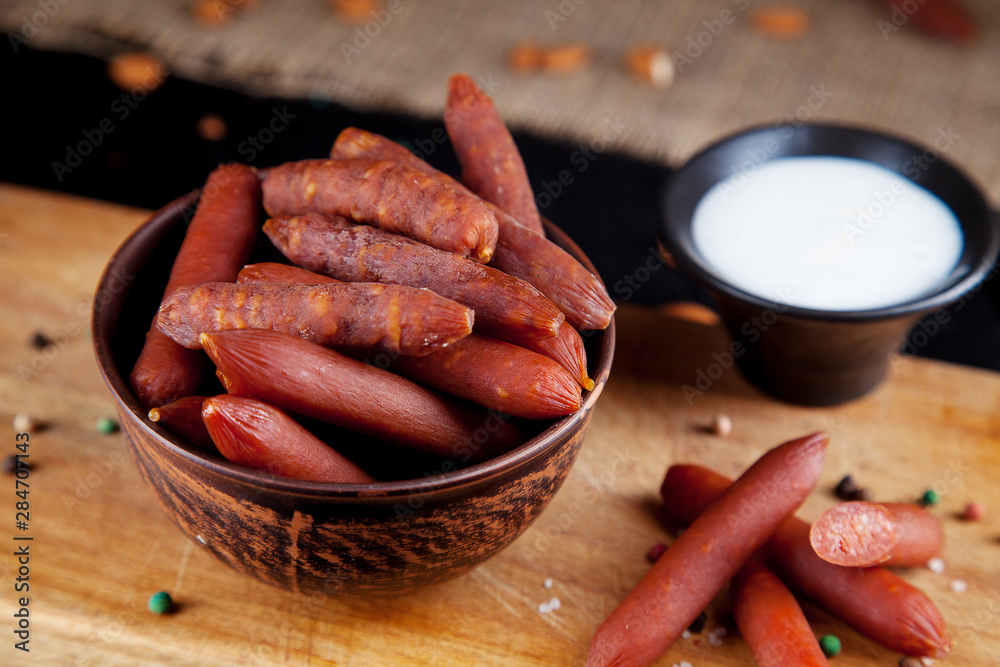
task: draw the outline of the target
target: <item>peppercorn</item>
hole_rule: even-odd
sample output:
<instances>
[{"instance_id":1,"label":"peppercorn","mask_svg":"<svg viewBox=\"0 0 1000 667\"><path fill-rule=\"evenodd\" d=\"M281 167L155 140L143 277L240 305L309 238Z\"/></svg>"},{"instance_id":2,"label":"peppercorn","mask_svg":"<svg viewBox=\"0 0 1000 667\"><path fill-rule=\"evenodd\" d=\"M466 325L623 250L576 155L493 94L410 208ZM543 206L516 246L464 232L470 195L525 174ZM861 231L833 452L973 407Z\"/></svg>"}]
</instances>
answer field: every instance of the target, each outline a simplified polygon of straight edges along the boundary
<instances>
[{"instance_id":1,"label":"peppercorn","mask_svg":"<svg viewBox=\"0 0 1000 667\"><path fill-rule=\"evenodd\" d=\"M114 419L103 417L96 421L96 428L100 433L109 434L117 432L119 429L119 425Z\"/></svg>"},{"instance_id":2,"label":"peppercorn","mask_svg":"<svg viewBox=\"0 0 1000 667\"><path fill-rule=\"evenodd\" d=\"M157 614L165 614L170 612L173 607L173 602L170 594L164 591L158 591L149 598L148 607L151 612Z\"/></svg>"},{"instance_id":3,"label":"peppercorn","mask_svg":"<svg viewBox=\"0 0 1000 667\"><path fill-rule=\"evenodd\" d=\"M667 546L662 543L657 543L652 546L647 554L648 561L655 562L667 551Z\"/></svg>"},{"instance_id":4,"label":"peppercorn","mask_svg":"<svg viewBox=\"0 0 1000 667\"><path fill-rule=\"evenodd\" d=\"M840 653L842 647L840 639L834 635L828 634L821 637L819 641L820 647L826 657L832 657Z\"/></svg>"},{"instance_id":5,"label":"peppercorn","mask_svg":"<svg viewBox=\"0 0 1000 667\"><path fill-rule=\"evenodd\" d=\"M936 505L940 500L940 494L933 489L927 489L923 494L920 500L920 504L925 505Z\"/></svg>"},{"instance_id":6,"label":"peppercorn","mask_svg":"<svg viewBox=\"0 0 1000 667\"><path fill-rule=\"evenodd\" d=\"M871 500L871 492L867 489L859 486L851 475L847 475L840 480L835 489L835 493L838 498L847 501L864 501Z\"/></svg>"},{"instance_id":7,"label":"peppercorn","mask_svg":"<svg viewBox=\"0 0 1000 667\"><path fill-rule=\"evenodd\" d=\"M706 612L702 611L696 619L691 623L687 629L691 634L699 634L704 631L708 621L708 617Z\"/></svg>"},{"instance_id":8,"label":"peppercorn","mask_svg":"<svg viewBox=\"0 0 1000 667\"><path fill-rule=\"evenodd\" d=\"M20 465L19 460L17 456L12 454L3 458L2 463L2 470L4 474L15 474Z\"/></svg>"},{"instance_id":9,"label":"peppercorn","mask_svg":"<svg viewBox=\"0 0 1000 667\"><path fill-rule=\"evenodd\" d=\"M31 345L34 349L41 350L48 347L53 344L52 340L42 332L36 332L31 339Z\"/></svg>"}]
</instances>

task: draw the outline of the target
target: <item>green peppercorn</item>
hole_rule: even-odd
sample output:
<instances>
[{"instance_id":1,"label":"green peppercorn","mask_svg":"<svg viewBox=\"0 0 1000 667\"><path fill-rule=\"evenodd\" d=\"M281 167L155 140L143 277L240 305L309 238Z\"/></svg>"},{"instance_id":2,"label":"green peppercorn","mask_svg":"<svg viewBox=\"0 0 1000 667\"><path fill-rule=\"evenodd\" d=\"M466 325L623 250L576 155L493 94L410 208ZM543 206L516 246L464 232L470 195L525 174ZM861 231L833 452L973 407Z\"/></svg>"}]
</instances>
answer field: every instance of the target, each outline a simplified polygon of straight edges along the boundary
<instances>
[{"instance_id":1,"label":"green peppercorn","mask_svg":"<svg viewBox=\"0 0 1000 667\"><path fill-rule=\"evenodd\" d=\"M100 433L107 434L116 433L119 429L119 424L113 419L106 417L99 418L96 423L96 428Z\"/></svg>"},{"instance_id":2,"label":"green peppercorn","mask_svg":"<svg viewBox=\"0 0 1000 667\"><path fill-rule=\"evenodd\" d=\"M940 500L940 494L933 489L929 489L924 492L921 498L921 503L925 505L933 505L937 504Z\"/></svg>"},{"instance_id":3,"label":"green peppercorn","mask_svg":"<svg viewBox=\"0 0 1000 667\"><path fill-rule=\"evenodd\" d=\"M819 639L820 647L826 657L832 657L840 653L842 647L840 639L834 635L825 635Z\"/></svg>"},{"instance_id":4,"label":"green peppercorn","mask_svg":"<svg viewBox=\"0 0 1000 667\"><path fill-rule=\"evenodd\" d=\"M171 611L173 606L173 602L171 596L166 591L160 591L155 593L149 598L148 605L148 609L155 614L165 614Z\"/></svg>"}]
</instances>

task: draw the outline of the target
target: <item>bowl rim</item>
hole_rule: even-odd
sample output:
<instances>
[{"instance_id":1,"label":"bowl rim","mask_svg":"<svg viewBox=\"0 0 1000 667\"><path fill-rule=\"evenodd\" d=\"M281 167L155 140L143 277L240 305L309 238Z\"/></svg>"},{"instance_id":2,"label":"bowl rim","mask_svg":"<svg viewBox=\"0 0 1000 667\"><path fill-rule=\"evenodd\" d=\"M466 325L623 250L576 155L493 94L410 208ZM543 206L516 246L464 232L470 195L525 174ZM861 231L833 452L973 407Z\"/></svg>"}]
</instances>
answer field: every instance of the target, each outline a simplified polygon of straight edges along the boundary
<instances>
[{"instance_id":1,"label":"bowl rim","mask_svg":"<svg viewBox=\"0 0 1000 667\"><path fill-rule=\"evenodd\" d=\"M302 496L360 500L436 495L482 483L520 468L559 444L562 438L576 427L592 410L608 379L614 355L616 329L613 315L607 328L596 333L602 337L595 351L594 389L584 391L581 407L573 413L555 420L540 433L508 452L461 469L420 477L382 482L351 484L307 481L281 477L235 464L222 459L208 458L196 448L159 426L151 423L130 389L126 377L116 363L111 344L112 335L117 323L114 305L120 306L122 297L113 287L125 255L147 242L148 237L178 224L180 217L193 210L201 191L196 189L153 212L122 241L110 257L99 278L92 306L91 329L93 349L101 375L119 406L133 416L141 429L170 454L234 482L269 491ZM553 223L543 218L547 238L564 249L600 279L599 275L592 263L569 236Z\"/></svg>"},{"instance_id":2,"label":"bowl rim","mask_svg":"<svg viewBox=\"0 0 1000 667\"><path fill-rule=\"evenodd\" d=\"M1000 218L991 209L977 183L939 152L933 165L949 173L967 188L971 197L969 205L977 210L975 225L984 222L985 242L976 262L970 263L967 271L956 274L969 250L967 241L958 264L945 282L935 290L920 297L884 307L841 311L805 307L769 300L741 289L722 278L701 258L688 240L691 219L677 210L684 195L680 190L687 185L685 179L716 153L735 143L761 137L761 143L776 132L786 132L785 141L795 133L842 133L853 138L891 144L920 156L929 149L903 137L877 129L846 123L788 121L753 125L727 134L702 148L668 177L660 195L661 213L657 227L657 239L660 252L703 285L729 298L762 310L774 310L781 316L817 321L840 322L872 321L918 315L936 310L955 301L982 281L993 271L1000 251ZM911 183L916 183L903 172L869 158L823 151L792 150L769 155L756 166L782 157L834 156L852 158L877 164L897 172ZM959 218L965 237L966 219ZM732 174L739 171L734 163Z\"/></svg>"}]
</instances>

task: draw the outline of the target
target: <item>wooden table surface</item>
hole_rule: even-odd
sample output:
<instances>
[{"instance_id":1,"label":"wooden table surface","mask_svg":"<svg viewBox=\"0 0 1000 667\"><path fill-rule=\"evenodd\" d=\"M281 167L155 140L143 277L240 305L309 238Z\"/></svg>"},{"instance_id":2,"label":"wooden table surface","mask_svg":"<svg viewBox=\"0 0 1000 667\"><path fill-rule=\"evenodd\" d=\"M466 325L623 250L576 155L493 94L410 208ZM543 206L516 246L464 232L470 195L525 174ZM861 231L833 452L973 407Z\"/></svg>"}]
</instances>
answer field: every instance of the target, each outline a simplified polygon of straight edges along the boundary
<instances>
[{"instance_id":1,"label":"wooden table surface","mask_svg":"<svg viewBox=\"0 0 1000 667\"><path fill-rule=\"evenodd\" d=\"M932 486L943 495L934 511L946 523L945 572L920 568L900 573L938 603L957 641L952 657L937 664L996 665L1000 653L1000 375L928 360L898 358L888 382L868 397L840 407L817 409L786 406L762 396L730 368L703 394L689 402L680 389L710 367L727 342L723 331L624 304L618 314L618 348L610 380L598 405L582 452L563 489L537 523L504 552L464 577L404 597L358 601L295 595L238 576L180 533L154 503L128 457L121 434L99 434L94 421L115 415L112 401L97 371L89 337L89 307L97 277L114 248L148 214L144 211L0 184L0 455L15 454L14 414L24 412L46 424L30 436L30 522L27 532L15 528L15 477L0 475L0 541L0 665L581 665L594 630L648 567L646 550L669 537L655 519L659 481L669 463L699 461L734 476L770 446L813 430L826 429L833 437L821 485L798 513L809 520L836 502L831 487L848 472L883 500L911 500ZM724 593L712 607L707 631L678 642L658 664L749 665L750 655L726 616ZM816 633L837 633L845 646L835 665L891 665L899 658L807 604ZM18 609L16 546L30 544L29 654L17 651L14 614ZM145 610L149 595L163 588L177 600L177 613L158 617ZM703 429L719 412L731 416L735 428L728 438L713 436ZM963 523L956 516L970 499L987 505L985 521ZM36 331L56 342L42 351L30 345ZM543 614L538 606L557 597L559 609ZM718 642L710 633L719 626L729 630ZM963 593L951 589L958 579L968 585Z\"/></svg>"}]
</instances>

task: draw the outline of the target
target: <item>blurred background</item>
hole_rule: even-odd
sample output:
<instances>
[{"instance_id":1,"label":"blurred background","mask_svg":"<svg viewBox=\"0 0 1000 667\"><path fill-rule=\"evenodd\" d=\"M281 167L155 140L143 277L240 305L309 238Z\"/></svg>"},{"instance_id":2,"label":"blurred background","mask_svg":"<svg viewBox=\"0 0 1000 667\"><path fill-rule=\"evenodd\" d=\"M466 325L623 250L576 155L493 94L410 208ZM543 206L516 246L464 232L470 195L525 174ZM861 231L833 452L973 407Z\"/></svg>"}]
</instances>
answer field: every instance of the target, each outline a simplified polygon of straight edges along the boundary
<instances>
[{"instance_id":1,"label":"blurred background","mask_svg":"<svg viewBox=\"0 0 1000 667\"><path fill-rule=\"evenodd\" d=\"M294 159L325 156L340 130L353 124L403 142L441 170L459 173L441 121L449 73L468 71L491 96L517 139L542 213L564 228L594 261L615 300L660 307L681 301L709 303L702 291L660 264L654 248L660 196L673 168L724 135L755 124L836 122L881 129L929 148L917 160L948 159L980 185L994 209L1000 205L1000 2L982 0L507 0L503 2L431 0L0 0L5 141L0 180L153 209L200 185L216 163L236 160L261 167ZM936 333L903 351L1000 371L1000 289L993 278Z\"/></svg>"}]
</instances>

